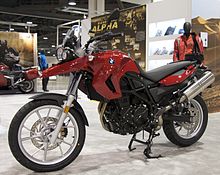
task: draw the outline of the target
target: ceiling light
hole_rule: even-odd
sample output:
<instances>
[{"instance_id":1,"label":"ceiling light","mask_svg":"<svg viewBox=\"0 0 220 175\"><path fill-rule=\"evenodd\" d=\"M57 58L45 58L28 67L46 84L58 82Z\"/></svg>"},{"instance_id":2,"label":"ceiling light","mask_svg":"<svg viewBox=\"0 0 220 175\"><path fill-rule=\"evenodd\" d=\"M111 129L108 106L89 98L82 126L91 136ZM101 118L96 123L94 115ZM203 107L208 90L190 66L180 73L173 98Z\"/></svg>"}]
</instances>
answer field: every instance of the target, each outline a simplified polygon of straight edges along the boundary
<instances>
[{"instance_id":1,"label":"ceiling light","mask_svg":"<svg viewBox=\"0 0 220 175\"><path fill-rule=\"evenodd\" d=\"M47 40L49 38L47 37L43 37L44 40Z\"/></svg>"},{"instance_id":2,"label":"ceiling light","mask_svg":"<svg viewBox=\"0 0 220 175\"><path fill-rule=\"evenodd\" d=\"M87 18L85 14L84 15L84 19L86 19Z\"/></svg>"},{"instance_id":3,"label":"ceiling light","mask_svg":"<svg viewBox=\"0 0 220 175\"><path fill-rule=\"evenodd\" d=\"M14 31L14 28L10 28L10 31Z\"/></svg>"},{"instance_id":4,"label":"ceiling light","mask_svg":"<svg viewBox=\"0 0 220 175\"><path fill-rule=\"evenodd\" d=\"M51 45L52 48L57 47L55 45Z\"/></svg>"},{"instance_id":5,"label":"ceiling light","mask_svg":"<svg viewBox=\"0 0 220 175\"><path fill-rule=\"evenodd\" d=\"M63 36L67 35L65 34L67 33L62 33Z\"/></svg>"},{"instance_id":6,"label":"ceiling light","mask_svg":"<svg viewBox=\"0 0 220 175\"><path fill-rule=\"evenodd\" d=\"M30 21L29 21L25 22L30 25L34 23Z\"/></svg>"},{"instance_id":7,"label":"ceiling light","mask_svg":"<svg viewBox=\"0 0 220 175\"><path fill-rule=\"evenodd\" d=\"M75 3L74 0L69 0L68 6L69 5L73 6L76 5L76 1Z\"/></svg>"},{"instance_id":8,"label":"ceiling light","mask_svg":"<svg viewBox=\"0 0 220 175\"><path fill-rule=\"evenodd\" d=\"M48 55L50 52L51 51L47 51Z\"/></svg>"}]
</instances>

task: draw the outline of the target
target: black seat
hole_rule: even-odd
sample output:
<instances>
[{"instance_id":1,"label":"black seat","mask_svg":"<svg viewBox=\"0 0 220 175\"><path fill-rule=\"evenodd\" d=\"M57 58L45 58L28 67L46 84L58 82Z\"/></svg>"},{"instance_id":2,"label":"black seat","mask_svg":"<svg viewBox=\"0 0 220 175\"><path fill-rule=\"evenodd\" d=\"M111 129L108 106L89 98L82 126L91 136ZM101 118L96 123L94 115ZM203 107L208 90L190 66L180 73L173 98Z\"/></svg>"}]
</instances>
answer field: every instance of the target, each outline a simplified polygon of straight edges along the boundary
<instances>
[{"instance_id":1,"label":"black seat","mask_svg":"<svg viewBox=\"0 0 220 175\"><path fill-rule=\"evenodd\" d=\"M171 63L157 68L146 72L137 64L139 70L141 75L147 79L148 79L154 82L157 82L166 77L169 75L170 75L180 70L189 66L190 65L194 64L194 62L190 61L178 61L180 62Z\"/></svg>"}]
</instances>

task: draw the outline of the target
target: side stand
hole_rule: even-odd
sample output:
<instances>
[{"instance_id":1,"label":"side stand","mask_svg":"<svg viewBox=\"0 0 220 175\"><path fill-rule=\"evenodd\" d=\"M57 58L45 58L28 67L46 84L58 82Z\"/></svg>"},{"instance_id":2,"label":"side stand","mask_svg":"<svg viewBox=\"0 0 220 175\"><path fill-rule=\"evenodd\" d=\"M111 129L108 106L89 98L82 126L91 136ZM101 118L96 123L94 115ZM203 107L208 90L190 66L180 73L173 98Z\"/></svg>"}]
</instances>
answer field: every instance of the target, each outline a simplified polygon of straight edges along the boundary
<instances>
[{"instance_id":1,"label":"side stand","mask_svg":"<svg viewBox=\"0 0 220 175\"><path fill-rule=\"evenodd\" d=\"M132 151L136 149L137 148L132 148L132 145L134 141L142 144L146 145L146 147L143 153L144 153L145 156L150 159L163 157L161 155L155 156L153 156L149 155L153 152L151 152L151 148L153 144L153 140L152 142L153 138L154 138L160 135L159 132L157 135L154 131L153 129L149 134L149 137L147 141L145 142L137 139L136 137L136 133L133 135L128 146L129 151Z\"/></svg>"}]
</instances>

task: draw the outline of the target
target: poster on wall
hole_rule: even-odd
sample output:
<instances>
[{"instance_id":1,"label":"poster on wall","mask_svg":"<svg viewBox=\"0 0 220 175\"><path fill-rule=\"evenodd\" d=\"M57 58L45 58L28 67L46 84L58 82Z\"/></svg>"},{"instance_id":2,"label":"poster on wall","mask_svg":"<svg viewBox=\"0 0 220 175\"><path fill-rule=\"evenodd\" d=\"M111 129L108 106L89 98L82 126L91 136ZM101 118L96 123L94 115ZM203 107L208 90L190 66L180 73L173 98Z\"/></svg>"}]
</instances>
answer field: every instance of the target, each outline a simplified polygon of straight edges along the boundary
<instances>
[{"instance_id":1,"label":"poster on wall","mask_svg":"<svg viewBox=\"0 0 220 175\"><path fill-rule=\"evenodd\" d=\"M129 55L133 58L139 63L141 67L145 68L146 66L146 5L128 9L120 11L120 16L118 20L112 20L107 26L108 16L110 15L105 15L97 17L92 18L91 21L91 30L96 34L94 35L98 35L102 34L107 31L110 31L114 33L120 33L118 32L124 33L124 36L120 37L121 38L116 38L109 42L106 42L102 44L102 48L107 49L117 49L121 50Z\"/></svg>"},{"instance_id":2,"label":"poster on wall","mask_svg":"<svg viewBox=\"0 0 220 175\"><path fill-rule=\"evenodd\" d=\"M29 67L34 65L34 61L37 55L37 34L26 33L10 32L0 32L0 63L9 64L8 66L12 66L10 65L14 63L12 62L18 63L22 66L25 67ZM8 57L11 60L7 60Z\"/></svg>"},{"instance_id":3,"label":"poster on wall","mask_svg":"<svg viewBox=\"0 0 220 175\"><path fill-rule=\"evenodd\" d=\"M219 112L220 110L220 29L220 18L214 18L205 19L201 17L197 17L193 19L192 20L193 31L195 31L198 35L200 32L204 32L208 34L207 48L205 48L204 53L205 61L205 65L207 65L212 71L215 75L215 82L212 87L213 88L209 88L203 93L203 97L204 96L209 109L209 112Z\"/></svg>"}]
</instances>

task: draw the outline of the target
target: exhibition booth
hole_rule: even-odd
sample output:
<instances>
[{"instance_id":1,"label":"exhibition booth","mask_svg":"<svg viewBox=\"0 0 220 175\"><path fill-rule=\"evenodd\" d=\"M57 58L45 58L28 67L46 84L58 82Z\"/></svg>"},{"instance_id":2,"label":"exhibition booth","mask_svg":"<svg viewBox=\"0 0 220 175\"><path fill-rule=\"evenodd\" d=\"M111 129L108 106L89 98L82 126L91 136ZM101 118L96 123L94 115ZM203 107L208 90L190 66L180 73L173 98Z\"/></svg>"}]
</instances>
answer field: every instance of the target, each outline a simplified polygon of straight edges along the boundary
<instances>
[{"instance_id":1,"label":"exhibition booth","mask_svg":"<svg viewBox=\"0 0 220 175\"><path fill-rule=\"evenodd\" d=\"M111 11L103 8L105 13L99 13L100 6L105 6L106 0L99 4L99 0L89 0L85 2L68 0L69 7L59 5L61 1L54 1L56 8L50 6L53 1L48 1L48 5L52 10L56 9L63 19L51 15L51 28L44 33L39 29L32 33L26 25L21 32L11 30L12 23L9 24L9 31L0 31L0 98L1 102L0 119L0 153L5 159L0 165L0 174L31 174L36 172L70 174L124 174L128 175L139 174L164 174L175 175L198 174L205 175L209 173L216 175L220 173L219 162L216 158L220 151L216 145L220 144L218 137L220 120L219 116L220 108L220 72L218 67L220 58L220 25L219 8L220 0L214 0L210 2L203 0L149 0L141 4L129 6L130 2L119 0L116 5L120 7ZM191 39L190 43L182 42L183 50L183 61L177 53L178 61L173 62L174 44L183 34L186 40ZM65 20L77 11L82 20ZM188 34L184 23L191 22ZM198 48L203 45L204 53ZM49 78L49 84L45 87L45 83ZM190 33L191 28L197 35ZM5 89L13 91L7 94ZM123 8L123 2L128 8ZM189 47L191 52L185 52ZM96 7L92 8L91 1ZM32 3L34 9L36 2ZM207 10L207 5L212 10ZM91 10L96 15L91 15ZM41 25L38 23L31 26Z\"/></svg>"}]
</instances>

